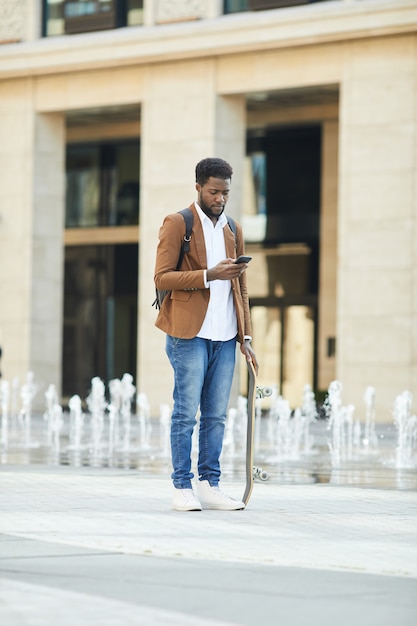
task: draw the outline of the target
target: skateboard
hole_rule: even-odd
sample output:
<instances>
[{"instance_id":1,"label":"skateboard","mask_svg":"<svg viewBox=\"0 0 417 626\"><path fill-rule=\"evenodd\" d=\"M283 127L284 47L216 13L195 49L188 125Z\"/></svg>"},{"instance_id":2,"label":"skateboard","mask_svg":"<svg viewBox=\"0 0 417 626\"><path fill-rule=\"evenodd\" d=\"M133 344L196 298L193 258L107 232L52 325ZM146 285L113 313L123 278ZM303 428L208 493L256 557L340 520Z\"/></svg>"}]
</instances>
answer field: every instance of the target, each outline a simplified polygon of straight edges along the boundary
<instances>
[{"instance_id":1,"label":"skateboard","mask_svg":"<svg viewBox=\"0 0 417 626\"><path fill-rule=\"evenodd\" d=\"M254 449L255 402L256 398L268 397L272 395L272 389L269 387L258 387L256 384L256 372L252 361L246 361L249 375L249 382L247 406L247 413L248 417L247 422L246 449L246 484L244 494L242 499L245 505L247 504L251 495L255 477L264 480L268 480L268 473L259 467L254 467L253 463Z\"/></svg>"}]
</instances>

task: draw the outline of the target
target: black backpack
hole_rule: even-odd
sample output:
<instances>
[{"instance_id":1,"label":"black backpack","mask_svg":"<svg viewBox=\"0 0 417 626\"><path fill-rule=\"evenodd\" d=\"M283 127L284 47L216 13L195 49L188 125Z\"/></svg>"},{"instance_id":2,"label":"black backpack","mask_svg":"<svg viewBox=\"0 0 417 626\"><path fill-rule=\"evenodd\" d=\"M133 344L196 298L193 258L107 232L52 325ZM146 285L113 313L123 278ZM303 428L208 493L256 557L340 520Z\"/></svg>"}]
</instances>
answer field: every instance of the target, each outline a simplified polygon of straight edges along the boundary
<instances>
[{"instance_id":1,"label":"black backpack","mask_svg":"<svg viewBox=\"0 0 417 626\"><path fill-rule=\"evenodd\" d=\"M186 208L178 212L183 216L185 223L185 233L181 247L178 262L176 268L176 272L180 269L183 259L185 253L189 252L193 223L193 214L191 208ZM157 310L161 308L164 298L169 294L171 290L160 290L155 288L155 292L156 296L152 304ZM229 227L232 231L236 239L236 225L232 217L227 216L226 215Z\"/></svg>"}]
</instances>

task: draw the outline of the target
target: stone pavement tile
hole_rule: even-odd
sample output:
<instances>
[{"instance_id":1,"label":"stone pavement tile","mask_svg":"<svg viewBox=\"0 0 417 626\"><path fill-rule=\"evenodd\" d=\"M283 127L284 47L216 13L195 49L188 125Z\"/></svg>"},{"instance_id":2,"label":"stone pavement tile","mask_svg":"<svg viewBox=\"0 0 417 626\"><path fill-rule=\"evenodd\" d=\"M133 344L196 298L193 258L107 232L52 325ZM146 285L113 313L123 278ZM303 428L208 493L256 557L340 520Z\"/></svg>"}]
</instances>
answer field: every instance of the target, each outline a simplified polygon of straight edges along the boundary
<instances>
[{"instance_id":1,"label":"stone pavement tile","mask_svg":"<svg viewBox=\"0 0 417 626\"><path fill-rule=\"evenodd\" d=\"M0 575L8 579L91 596L120 601L141 607L145 606L210 619L236 623L246 626L275 626L279 623L294 626L311 623L312 616L319 616L320 626L334 626L337 615L337 626L391 626L395 624L414 626L417 612L417 586L416 579L329 570L273 566L245 562L158 557L88 551L80 553L78 547L73 547L73 554L69 554L68 546L32 540L38 546L25 558L27 540L17 544L16 558L0 558ZM47 603L39 607L40 626L49 626ZM85 624L82 605L78 603L75 608L78 624ZM93 618L89 608L85 614ZM99 610L97 626L101 626ZM89 626L97 623L89 619Z\"/></svg>"},{"instance_id":2,"label":"stone pavement tile","mask_svg":"<svg viewBox=\"0 0 417 626\"><path fill-rule=\"evenodd\" d=\"M126 603L101 597L78 593L0 578L0 623L4 626L72 626L76 624L94 626L163 626L234 626L229 622L220 622L201 618L195 615L189 615Z\"/></svg>"},{"instance_id":3,"label":"stone pavement tile","mask_svg":"<svg viewBox=\"0 0 417 626\"><path fill-rule=\"evenodd\" d=\"M37 472L30 468L26 472L2 469L0 473L1 488L0 503L0 532L23 538L28 538L109 552L242 562L402 576L417 577L417 493L405 491L387 491L321 484L305 485L280 485L271 483L257 483L247 509L239 512L205 511L194 513L181 513L170 510L171 488L169 478L147 477L134 473L101 470L80 474L73 471ZM240 497L243 486L233 482L222 487L232 496Z\"/></svg>"},{"instance_id":4,"label":"stone pavement tile","mask_svg":"<svg viewBox=\"0 0 417 626\"><path fill-rule=\"evenodd\" d=\"M20 536L12 535L0 534L0 561L7 559L17 559L24 558L26 559L42 557L53 557L79 556L89 554L92 552L96 555L97 551L61 543L44 542Z\"/></svg>"}]
</instances>

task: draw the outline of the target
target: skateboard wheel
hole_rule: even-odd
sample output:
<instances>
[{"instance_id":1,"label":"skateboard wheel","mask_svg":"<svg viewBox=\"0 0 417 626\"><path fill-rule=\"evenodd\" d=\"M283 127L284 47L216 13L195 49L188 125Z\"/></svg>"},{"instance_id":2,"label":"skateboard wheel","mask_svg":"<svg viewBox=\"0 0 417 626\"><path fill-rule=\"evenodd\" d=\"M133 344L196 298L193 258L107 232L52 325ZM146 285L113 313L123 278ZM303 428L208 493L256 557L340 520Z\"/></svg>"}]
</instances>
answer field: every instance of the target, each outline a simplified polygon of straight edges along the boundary
<instances>
[{"instance_id":1,"label":"skateboard wheel","mask_svg":"<svg viewBox=\"0 0 417 626\"><path fill-rule=\"evenodd\" d=\"M263 398L272 396L273 392L273 389L270 387L257 387L256 393L256 397L259 398Z\"/></svg>"}]
</instances>

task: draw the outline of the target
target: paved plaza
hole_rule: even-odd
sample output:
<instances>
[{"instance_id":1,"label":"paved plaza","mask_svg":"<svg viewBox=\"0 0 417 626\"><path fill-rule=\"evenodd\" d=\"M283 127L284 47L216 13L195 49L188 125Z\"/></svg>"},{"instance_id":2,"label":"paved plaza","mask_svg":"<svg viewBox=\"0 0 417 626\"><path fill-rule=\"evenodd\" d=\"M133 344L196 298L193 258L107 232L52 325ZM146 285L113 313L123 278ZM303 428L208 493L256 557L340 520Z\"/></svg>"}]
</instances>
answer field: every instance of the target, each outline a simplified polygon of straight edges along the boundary
<instances>
[{"instance_id":1,"label":"paved plaza","mask_svg":"<svg viewBox=\"0 0 417 626\"><path fill-rule=\"evenodd\" d=\"M274 480L256 483L247 510L234 512L214 511L180 513L170 509L171 487L168 472L158 475L124 469L0 464L0 622L1 626L132 625L231 625L254 626L297 625L414 626L417 622L417 491L370 488L332 484L280 484ZM233 497L241 497L244 485L234 477L222 486Z\"/></svg>"}]
</instances>

